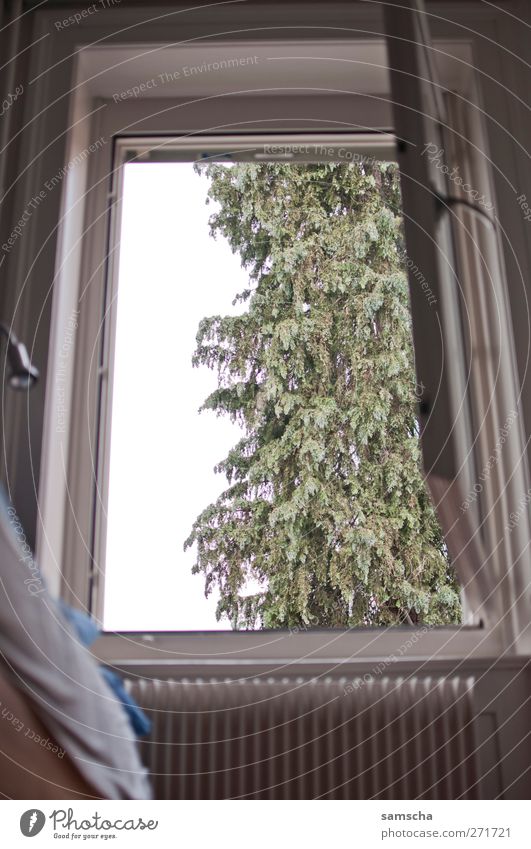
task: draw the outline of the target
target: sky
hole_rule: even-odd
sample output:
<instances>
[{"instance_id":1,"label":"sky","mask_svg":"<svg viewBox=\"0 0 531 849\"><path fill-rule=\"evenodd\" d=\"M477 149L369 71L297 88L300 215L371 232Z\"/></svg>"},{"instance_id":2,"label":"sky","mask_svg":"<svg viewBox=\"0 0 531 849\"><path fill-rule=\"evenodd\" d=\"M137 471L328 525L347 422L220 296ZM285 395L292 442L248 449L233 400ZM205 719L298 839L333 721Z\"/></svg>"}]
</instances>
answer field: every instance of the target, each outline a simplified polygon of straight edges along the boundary
<instances>
[{"instance_id":1,"label":"sky","mask_svg":"<svg viewBox=\"0 0 531 849\"><path fill-rule=\"evenodd\" d=\"M246 287L248 276L222 236L214 240L209 234L208 219L216 206L206 204L208 178L195 174L191 163L129 163L125 167L119 270L115 363L113 392L105 576L104 629L109 630L200 630L229 629L229 622L215 620L216 595L205 599L203 575L191 575L195 552L182 549L196 516L223 492L227 480L212 470L242 435L238 426L212 412L197 413L203 401L217 386L216 375L206 367L193 368L191 362L199 321L208 314L236 314L242 306L231 306L235 295Z\"/></svg>"}]
</instances>

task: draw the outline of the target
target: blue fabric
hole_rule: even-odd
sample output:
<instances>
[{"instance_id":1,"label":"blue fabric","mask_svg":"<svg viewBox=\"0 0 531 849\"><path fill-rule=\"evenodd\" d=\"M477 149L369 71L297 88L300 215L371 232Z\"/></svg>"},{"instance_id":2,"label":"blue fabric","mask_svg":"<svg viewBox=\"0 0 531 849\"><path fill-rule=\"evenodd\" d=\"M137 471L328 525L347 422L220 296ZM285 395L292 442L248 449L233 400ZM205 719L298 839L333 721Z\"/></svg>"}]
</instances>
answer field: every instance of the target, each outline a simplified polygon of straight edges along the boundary
<instances>
[{"instance_id":1,"label":"blue fabric","mask_svg":"<svg viewBox=\"0 0 531 849\"><path fill-rule=\"evenodd\" d=\"M120 677L112 670L107 667L101 667L102 674L120 702L121 702L129 718L130 723L137 737L144 737L151 733L152 723L144 712L126 690Z\"/></svg>"},{"instance_id":2,"label":"blue fabric","mask_svg":"<svg viewBox=\"0 0 531 849\"><path fill-rule=\"evenodd\" d=\"M151 731L151 723L146 715L126 690L120 677L108 667L100 667L103 676L109 686L123 706L128 716L131 725L137 737L147 736ZM93 644L101 632L94 620L84 613L71 607L60 599L58 603L63 615L75 630L82 644L88 648Z\"/></svg>"},{"instance_id":3,"label":"blue fabric","mask_svg":"<svg viewBox=\"0 0 531 849\"><path fill-rule=\"evenodd\" d=\"M89 616L78 610L71 607L60 598L57 603L63 615L72 626L76 632L82 644L88 648L94 643L100 634L100 630L94 621Z\"/></svg>"}]
</instances>

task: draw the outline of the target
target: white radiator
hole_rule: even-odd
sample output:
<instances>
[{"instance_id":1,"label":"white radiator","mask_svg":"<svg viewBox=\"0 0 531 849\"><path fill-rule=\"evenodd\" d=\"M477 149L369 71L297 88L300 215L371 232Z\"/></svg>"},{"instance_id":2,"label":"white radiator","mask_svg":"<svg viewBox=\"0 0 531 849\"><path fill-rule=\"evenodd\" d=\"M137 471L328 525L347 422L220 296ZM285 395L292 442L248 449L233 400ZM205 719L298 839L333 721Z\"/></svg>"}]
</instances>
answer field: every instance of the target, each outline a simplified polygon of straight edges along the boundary
<instances>
[{"instance_id":1,"label":"white radiator","mask_svg":"<svg viewBox=\"0 0 531 849\"><path fill-rule=\"evenodd\" d=\"M473 727L473 678L450 677L382 678L348 680L336 678L255 678L244 680L208 679L156 680L128 678L128 690L147 711L153 722L153 734L142 744L143 758L152 776L156 799L214 799L225 798L272 799L438 799L479 798Z\"/></svg>"}]
</instances>

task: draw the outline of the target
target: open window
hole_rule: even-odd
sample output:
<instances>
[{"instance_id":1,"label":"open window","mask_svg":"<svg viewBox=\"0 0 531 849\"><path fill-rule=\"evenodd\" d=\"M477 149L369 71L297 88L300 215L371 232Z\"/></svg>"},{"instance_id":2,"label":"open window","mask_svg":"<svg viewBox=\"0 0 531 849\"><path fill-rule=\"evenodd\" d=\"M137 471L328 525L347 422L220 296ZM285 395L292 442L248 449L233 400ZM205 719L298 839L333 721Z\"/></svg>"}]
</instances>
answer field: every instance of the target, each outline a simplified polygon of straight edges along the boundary
<instances>
[{"instance_id":1,"label":"open window","mask_svg":"<svg viewBox=\"0 0 531 849\"><path fill-rule=\"evenodd\" d=\"M111 255L100 372L99 469L92 604L107 630L170 631L271 628L300 629L376 625L459 624L460 605L451 562L419 468L417 405L424 395L414 376L399 183L390 134L335 134L317 136L120 138L115 145ZM399 576L394 583L378 573L393 561ZM419 281L428 306L434 307L434 296L425 278ZM418 578L418 560L423 560L427 577Z\"/></svg>"},{"instance_id":2,"label":"open window","mask_svg":"<svg viewBox=\"0 0 531 849\"><path fill-rule=\"evenodd\" d=\"M265 68L286 68L299 57L317 61L305 63L304 78L292 78L297 87L307 82L308 98L292 98L288 81L282 97L225 96L219 76L210 78L216 90L208 95L208 75L194 75L194 98L172 95L169 78L137 97L129 80L111 81L112 51L86 50L79 64L80 79L105 82L94 94L103 99L90 133L114 140L90 161L83 250L80 325L74 392L72 438L68 448L67 519L61 535L62 593L101 618L104 612L102 563L107 543L106 512L112 436L110 381L115 363L117 263L125 170L154 166L156 159L191 161L201 150L209 156L228 148L234 153L236 135L254 133L252 155L277 142L282 157L282 145L325 143L382 159L398 160L401 173L417 375L416 386L420 387L425 471L463 588L467 623L489 627L511 618L507 639L515 639L524 579L517 549L527 537L526 518L509 534L504 530L525 488L521 465L512 462L522 454L519 422L509 422L510 438L485 472L507 418L517 405L511 374L512 352L501 344L504 316L495 312L503 284L497 253L494 217L475 203L460 202L459 191L444 177L442 165L466 172L467 185L489 200L492 196L479 109L463 110L461 93L466 86L466 101L474 104L475 92L468 45L439 40L434 48L429 43L423 10L412 2L387 8L388 44L368 37L359 42L249 45L246 53L260 58L250 66L255 88L272 93L259 79ZM122 62L134 79L148 78L148 71L120 48ZM144 366L157 365L158 348L152 337L149 352L142 351L143 339L137 338ZM165 525L152 531L177 549L180 545ZM219 44L219 63L243 48ZM143 407L149 402L149 377L147 373L138 398ZM482 353L488 339L493 340L487 375ZM421 278L427 281L438 308L431 310ZM166 51L175 67L185 67L178 53ZM151 495L138 492L139 497L157 509ZM494 403L488 387L505 394ZM401 86L404 74L416 81L412 86ZM276 94L282 83L277 71L274 81ZM496 379L498 364L503 363L503 379ZM201 64L187 56L187 68ZM127 599L127 581L118 590ZM480 423L491 423L482 437Z\"/></svg>"},{"instance_id":3,"label":"open window","mask_svg":"<svg viewBox=\"0 0 531 849\"><path fill-rule=\"evenodd\" d=\"M464 589L465 604L471 616L490 626L501 622L508 644L524 648L529 639L526 593L530 575L524 554L529 536L528 516L521 508L527 492L514 355L489 167L478 113L467 111L467 98L444 87L438 68L439 49L430 41L430 15L421 0L385 4L394 109L404 203L406 235L434 285L440 308L436 315L427 313L410 272L417 374L427 389L421 410L423 454L427 478L443 525L445 536Z\"/></svg>"}]
</instances>

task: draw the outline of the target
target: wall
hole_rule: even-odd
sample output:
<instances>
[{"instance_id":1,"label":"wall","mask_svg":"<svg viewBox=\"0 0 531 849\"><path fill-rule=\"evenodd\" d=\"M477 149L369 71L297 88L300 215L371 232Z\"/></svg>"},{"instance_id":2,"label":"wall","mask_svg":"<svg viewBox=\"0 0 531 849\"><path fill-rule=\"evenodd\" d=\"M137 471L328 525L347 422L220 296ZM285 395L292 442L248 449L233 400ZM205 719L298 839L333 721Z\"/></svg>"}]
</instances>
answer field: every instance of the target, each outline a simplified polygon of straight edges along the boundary
<instances>
[{"instance_id":1,"label":"wall","mask_svg":"<svg viewBox=\"0 0 531 849\"><path fill-rule=\"evenodd\" d=\"M119 9L109 9L59 31L55 23L67 16L67 9L27 12L20 24L17 61L12 64L12 82L24 85L24 95L11 109L11 136L7 154L7 194L1 224L1 245L49 178L61 170L73 148L72 135L67 139L68 126L74 126L79 138L83 133L72 102L71 84L75 70L75 49L78 42L104 39L105 44L138 40L138 24L142 26L142 39L155 41L196 35L203 27L213 32L228 24L246 39L250 29L276 36L289 32L290 39L304 34L298 4L271 5L247 4L231 11L230 7L205 10L169 19L167 9L160 12L167 17L158 20L157 10L149 6L149 13L123 6ZM531 393L528 360L529 343L528 296L531 267L530 225L516 199L523 194L531 199L531 185L526 142L531 130L525 98L529 88L529 70L522 61L527 54L526 30L518 18L530 23L530 10L525 0L493 7L480 3L429 4L433 33L473 40L491 153L498 167L495 173L497 207L506 236L504 244L527 433L531 435ZM54 276L56 272L57 224L61 209L66 209L61 185L47 193L40 207L34 210L0 269L2 313L26 340L42 373L41 384L26 400L5 393L5 443L1 469L32 542L35 538L38 515L37 499L42 463L41 453ZM351 29L371 31L378 19L377 11L367 3L344 6L314 4L305 6L304 26L324 26L327 37L344 37ZM273 22L290 29L270 30ZM83 185L83 168L78 173L79 186ZM54 66L35 79L45 66ZM68 273L76 270L73 262ZM319 30L311 30L314 39Z\"/></svg>"}]
</instances>

